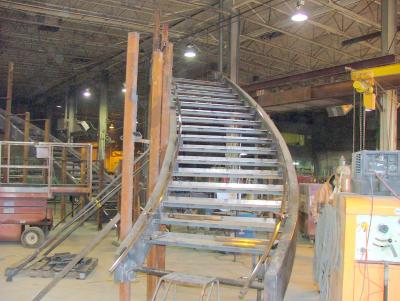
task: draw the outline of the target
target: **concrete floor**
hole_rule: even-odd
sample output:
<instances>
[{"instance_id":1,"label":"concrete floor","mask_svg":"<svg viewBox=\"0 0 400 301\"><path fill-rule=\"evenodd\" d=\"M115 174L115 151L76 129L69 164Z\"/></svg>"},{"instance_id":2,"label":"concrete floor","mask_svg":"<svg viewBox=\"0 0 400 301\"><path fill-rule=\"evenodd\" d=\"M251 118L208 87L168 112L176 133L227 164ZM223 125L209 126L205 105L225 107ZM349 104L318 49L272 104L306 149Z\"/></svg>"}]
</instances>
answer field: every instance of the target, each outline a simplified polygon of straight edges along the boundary
<instances>
[{"instance_id":1,"label":"concrete floor","mask_svg":"<svg viewBox=\"0 0 400 301\"><path fill-rule=\"evenodd\" d=\"M99 264L92 275L85 280L63 279L43 300L49 300L65 301L70 300L101 301L118 300L118 285L113 282L112 276L107 272L113 261L115 248L111 243L115 238L115 233L110 233L92 252L89 256L99 258ZM175 248L169 248L167 252L167 269L197 274L212 275L239 279L249 273L250 259L246 256L238 256L236 262L232 262L234 256L223 254ZM30 278L25 276L16 276L13 282L6 282L3 273L6 267L16 262L32 252L32 250L23 248L18 243L8 243L0 242L0 270L2 274L0 278L0 301L15 301L30 300L48 283L49 279ZM298 244L294 268L285 301L316 301L320 298L312 279L312 262L313 250L312 245L301 239ZM88 223L80 229L61 247L56 251L65 251L78 252L84 245L96 233L94 225ZM140 274L132 286L133 300L145 300L146 284L146 276ZM178 289L178 299L183 301L198 300L199 291L195 289ZM239 288L221 287L221 300L239 300L238 296ZM255 292L251 290L244 300L255 300Z\"/></svg>"}]
</instances>

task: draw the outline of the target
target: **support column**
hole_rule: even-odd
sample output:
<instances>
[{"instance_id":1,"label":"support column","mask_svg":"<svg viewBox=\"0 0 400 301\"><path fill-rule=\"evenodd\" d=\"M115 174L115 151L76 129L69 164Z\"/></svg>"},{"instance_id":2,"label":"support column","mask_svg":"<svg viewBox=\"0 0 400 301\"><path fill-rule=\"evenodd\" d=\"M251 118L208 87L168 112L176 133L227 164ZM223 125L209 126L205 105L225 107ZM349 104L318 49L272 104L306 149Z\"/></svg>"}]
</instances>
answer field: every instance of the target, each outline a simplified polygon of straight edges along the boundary
<instances>
[{"instance_id":1,"label":"support column","mask_svg":"<svg viewBox=\"0 0 400 301\"><path fill-rule=\"evenodd\" d=\"M100 85L100 93L99 110L98 141L98 145L97 160L102 161L105 159L105 149L107 130L108 108L108 78L109 80L108 72L103 72Z\"/></svg>"},{"instance_id":2,"label":"support column","mask_svg":"<svg viewBox=\"0 0 400 301\"><path fill-rule=\"evenodd\" d=\"M382 55L395 54L396 50L396 46L397 20L397 0L383 0L381 9L382 25L382 33L381 37L382 41L381 40L382 48Z\"/></svg>"},{"instance_id":3,"label":"support column","mask_svg":"<svg viewBox=\"0 0 400 301\"><path fill-rule=\"evenodd\" d=\"M29 142L30 128L30 112L25 112L24 134L24 142ZM29 147L28 145L24 145L23 152L23 163L25 166L29 165ZM29 170L25 168L24 170L23 168L23 183L27 183L28 171Z\"/></svg>"},{"instance_id":4,"label":"support column","mask_svg":"<svg viewBox=\"0 0 400 301\"><path fill-rule=\"evenodd\" d=\"M73 143L73 139L71 135L73 132L76 119L76 87L71 86L68 91L67 101L68 111L68 115L67 120L68 124L67 133L67 141L71 143L72 141Z\"/></svg>"},{"instance_id":5,"label":"support column","mask_svg":"<svg viewBox=\"0 0 400 301\"><path fill-rule=\"evenodd\" d=\"M238 83L239 77L239 73L240 51L240 19L239 15L235 15L237 16L232 17L230 21L230 74L230 78L233 82Z\"/></svg>"},{"instance_id":6,"label":"support column","mask_svg":"<svg viewBox=\"0 0 400 301\"><path fill-rule=\"evenodd\" d=\"M382 100L382 108L383 112L380 113L380 150L393 151L397 149L397 113L398 99L396 90L389 90L384 93Z\"/></svg>"},{"instance_id":7,"label":"support column","mask_svg":"<svg viewBox=\"0 0 400 301\"><path fill-rule=\"evenodd\" d=\"M135 32L128 33L128 39L126 69L126 89L124 105L123 150L123 158L121 191L120 212L121 216L120 225L120 240L122 241L128 233L132 225L133 184L134 142L134 134L136 131L137 109L137 100L138 102L137 89L138 61L139 53L139 34ZM129 281L120 283L119 294L119 301L130 301L131 293L131 285Z\"/></svg>"},{"instance_id":8,"label":"support column","mask_svg":"<svg viewBox=\"0 0 400 301\"><path fill-rule=\"evenodd\" d=\"M382 101L382 112L380 112L380 150L397 150L397 107L398 103L396 90L386 90L381 99ZM383 0L381 9L382 23L382 35L381 37L382 55L395 54L397 41L396 42L397 24L397 0Z\"/></svg>"},{"instance_id":9,"label":"support column","mask_svg":"<svg viewBox=\"0 0 400 301\"><path fill-rule=\"evenodd\" d=\"M153 51L152 59L151 88L151 92L149 116L150 126L150 145L149 164L147 197L150 197L157 182L159 173L160 159L160 146L161 128L160 124L162 104L162 86L163 78L162 74L163 66L163 53L159 50ZM165 246L152 246L147 258L147 266L150 268L161 269L165 268ZM157 284L158 277L147 275L147 300L151 300Z\"/></svg>"},{"instance_id":10,"label":"support column","mask_svg":"<svg viewBox=\"0 0 400 301\"><path fill-rule=\"evenodd\" d=\"M12 106L13 83L13 81L14 63L10 62L8 66L8 74L6 104L6 112L4 130L4 135L3 140L5 141L9 141L10 139L11 120ZM4 149L5 159L7 161L9 161L9 151L7 147ZM5 172L3 179L4 183L8 183L8 168Z\"/></svg>"},{"instance_id":11,"label":"support column","mask_svg":"<svg viewBox=\"0 0 400 301\"><path fill-rule=\"evenodd\" d=\"M223 14L221 11L219 14L219 55L218 66L218 70L221 75L223 74L223 41ZM219 8L222 12L223 8L223 1L225 0L219 0Z\"/></svg>"}]
</instances>

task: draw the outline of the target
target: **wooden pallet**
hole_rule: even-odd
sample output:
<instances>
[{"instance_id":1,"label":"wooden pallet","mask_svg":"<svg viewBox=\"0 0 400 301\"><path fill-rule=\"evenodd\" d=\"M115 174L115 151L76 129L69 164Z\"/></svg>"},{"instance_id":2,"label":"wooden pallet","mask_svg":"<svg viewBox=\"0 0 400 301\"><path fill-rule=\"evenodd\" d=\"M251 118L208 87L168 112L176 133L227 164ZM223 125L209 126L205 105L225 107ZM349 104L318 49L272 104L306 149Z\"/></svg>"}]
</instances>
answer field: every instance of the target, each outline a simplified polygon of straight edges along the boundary
<instances>
[{"instance_id":1,"label":"wooden pallet","mask_svg":"<svg viewBox=\"0 0 400 301\"><path fill-rule=\"evenodd\" d=\"M39 278L53 278L73 259L76 254L72 254L68 252L66 253L57 253L52 256L44 258L25 269L21 271L21 275L25 275L30 277ZM87 278L92 271L94 270L98 263L98 258L85 257L75 265L75 266L66 276L66 278L71 278L83 280Z\"/></svg>"}]
</instances>

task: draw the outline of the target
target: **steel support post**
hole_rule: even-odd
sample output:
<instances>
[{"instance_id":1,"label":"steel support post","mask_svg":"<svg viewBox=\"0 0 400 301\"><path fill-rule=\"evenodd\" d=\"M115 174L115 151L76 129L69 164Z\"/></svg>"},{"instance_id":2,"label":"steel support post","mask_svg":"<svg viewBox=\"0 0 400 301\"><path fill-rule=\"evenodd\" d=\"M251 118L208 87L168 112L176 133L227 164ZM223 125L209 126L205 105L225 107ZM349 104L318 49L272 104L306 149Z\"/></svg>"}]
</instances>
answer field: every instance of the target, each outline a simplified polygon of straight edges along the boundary
<instances>
[{"instance_id":1,"label":"steel support post","mask_svg":"<svg viewBox=\"0 0 400 301\"><path fill-rule=\"evenodd\" d=\"M3 140L5 141L9 141L10 139L11 122L12 106L13 83L14 64L15 63L11 62L8 65L8 75L7 86L6 107L6 114L5 118L4 135ZM8 161L9 155L8 147L4 149L5 160ZM8 181L8 171L7 169L4 175L3 180L6 184Z\"/></svg>"},{"instance_id":2,"label":"steel support post","mask_svg":"<svg viewBox=\"0 0 400 301\"><path fill-rule=\"evenodd\" d=\"M126 64L126 90L124 104L123 151L122 179L121 188L120 215L121 213L120 230L120 240L124 239L132 225L133 184L134 150L134 134L136 130L137 110L137 103L138 99L137 92L138 61L139 55L139 34L135 32L128 33L127 57ZM130 282L121 282L119 290L119 297L120 301L129 301L131 294L131 287Z\"/></svg>"},{"instance_id":3,"label":"steel support post","mask_svg":"<svg viewBox=\"0 0 400 301\"><path fill-rule=\"evenodd\" d=\"M105 173L104 164L104 160L100 160L99 163L99 191L101 191L103 190L105 186L104 179L104 171ZM100 229L101 231L102 227L103 207L99 207L97 211L97 227L99 231Z\"/></svg>"},{"instance_id":4,"label":"steel support post","mask_svg":"<svg viewBox=\"0 0 400 301\"><path fill-rule=\"evenodd\" d=\"M382 99L382 111L380 114L380 150L393 151L397 149L397 116L398 98L396 90L388 90L383 93Z\"/></svg>"},{"instance_id":5,"label":"steel support post","mask_svg":"<svg viewBox=\"0 0 400 301\"><path fill-rule=\"evenodd\" d=\"M86 184L87 180L87 166L88 162L87 161L88 158L87 149L84 147L81 148L80 157L80 181L81 185L82 185ZM80 211L85 205L85 203L86 195L80 195Z\"/></svg>"},{"instance_id":6,"label":"steel support post","mask_svg":"<svg viewBox=\"0 0 400 301\"><path fill-rule=\"evenodd\" d=\"M382 112L380 112L380 150L397 150L397 113L398 103L396 90L386 90L381 98L382 102ZM383 0L381 9L382 23L382 37L381 41L382 45L382 55L395 54L397 42L396 38L397 28L397 0Z\"/></svg>"},{"instance_id":7,"label":"steel support post","mask_svg":"<svg viewBox=\"0 0 400 301\"><path fill-rule=\"evenodd\" d=\"M160 147L161 127L160 123L161 121L162 99L163 67L163 54L160 50L153 51L152 59L151 82L150 107L149 113L150 129L150 148L149 161L148 184L148 198L150 197L156 184L159 173L160 159ZM147 259L147 264L149 268L159 268L163 269L165 266L165 247L161 246L152 246ZM147 275L147 300L151 300L157 284L158 278L153 276Z\"/></svg>"},{"instance_id":8,"label":"steel support post","mask_svg":"<svg viewBox=\"0 0 400 301\"><path fill-rule=\"evenodd\" d=\"M30 112L25 112L24 134L24 142L29 142L30 128ZM28 166L29 164L29 147L28 145L24 145L23 152L23 162L25 166ZM29 170L25 168L23 170L23 183L27 183L28 173Z\"/></svg>"},{"instance_id":9,"label":"steel support post","mask_svg":"<svg viewBox=\"0 0 400 301\"><path fill-rule=\"evenodd\" d=\"M75 121L76 117L76 96L77 98L76 92L76 88L72 86L69 89L67 99L68 111L68 115L67 119L68 121L67 136L67 140L69 143L73 142L72 134L74 130Z\"/></svg>"},{"instance_id":10,"label":"steel support post","mask_svg":"<svg viewBox=\"0 0 400 301\"><path fill-rule=\"evenodd\" d=\"M223 72L223 41L223 12L222 14L223 6L223 1L225 0L219 0L219 8L221 12L219 14L219 51L218 70L221 75Z\"/></svg>"},{"instance_id":11,"label":"steel support post","mask_svg":"<svg viewBox=\"0 0 400 301\"><path fill-rule=\"evenodd\" d=\"M172 81L173 52L173 44L168 41L164 50L164 56L163 68L162 75L163 73L162 88L162 92L161 115L161 120L160 124L161 128L160 141L160 149L161 151L159 165L159 169L161 169L167 147L168 142L169 130L169 110L171 93Z\"/></svg>"},{"instance_id":12,"label":"steel support post","mask_svg":"<svg viewBox=\"0 0 400 301\"><path fill-rule=\"evenodd\" d=\"M108 109L108 83L109 77L108 72L103 72L101 77L100 88L99 112L98 139L98 145L97 160L105 160L105 153L107 129Z\"/></svg>"},{"instance_id":13,"label":"steel support post","mask_svg":"<svg viewBox=\"0 0 400 301\"><path fill-rule=\"evenodd\" d=\"M66 174L67 170L66 161L67 156L65 148L62 148L62 152L61 159L62 160L61 165L61 180L62 184L66 184ZM66 197L63 193L61 196L60 214L60 218L61 220L65 220L66 216Z\"/></svg>"},{"instance_id":14,"label":"steel support post","mask_svg":"<svg viewBox=\"0 0 400 301\"><path fill-rule=\"evenodd\" d=\"M230 24L230 77L233 82L237 83L239 78L239 73L240 51L240 19L239 15L238 15L231 17Z\"/></svg>"}]
</instances>

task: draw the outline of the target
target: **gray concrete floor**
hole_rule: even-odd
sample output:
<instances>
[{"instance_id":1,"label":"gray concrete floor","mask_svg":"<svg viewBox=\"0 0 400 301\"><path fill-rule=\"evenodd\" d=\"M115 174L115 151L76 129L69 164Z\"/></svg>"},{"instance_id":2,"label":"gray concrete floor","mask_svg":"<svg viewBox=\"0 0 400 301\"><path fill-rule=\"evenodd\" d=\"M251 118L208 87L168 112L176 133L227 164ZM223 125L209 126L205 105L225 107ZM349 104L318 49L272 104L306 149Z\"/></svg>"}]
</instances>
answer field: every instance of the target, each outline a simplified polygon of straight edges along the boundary
<instances>
[{"instance_id":1,"label":"gray concrete floor","mask_svg":"<svg viewBox=\"0 0 400 301\"><path fill-rule=\"evenodd\" d=\"M112 276L107 272L113 261L115 248L111 243L115 238L115 233L110 233L88 256L99 258L99 264L94 272L85 280L63 279L43 300L71 301L76 300L95 301L118 300L118 285L113 282ZM238 256L236 262L233 262L233 256L224 254L175 248L168 248L167 253L167 269L196 274L211 275L239 279L249 273L250 261L249 256ZM0 270L2 274L0 278L0 301L21 301L30 300L48 283L49 279L30 278L25 276L16 276L12 282L6 282L3 273L6 267L16 262L33 251L25 248L16 243L10 243L0 242ZM294 268L286 296L285 301L317 301L319 297L312 279L312 265L313 247L307 242L301 239L298 244ZM78 252L96 233L94 225L88 223L72 235L64 245L56 251L63 251ZM145 300L146 284L146 276L139 274L137 280L132 284L133 300ZM183 301L198 300L199 291L195 289L182 289L178 288L178 299ZM230 300L238 300L239 288L226 287L221 288L221 301ZM251 291L246 297L246 301L255 300L255 292Z\"/></svg>"}]
</instances>

